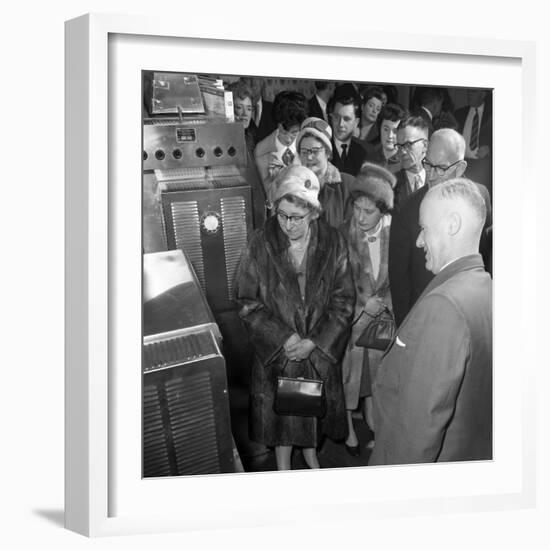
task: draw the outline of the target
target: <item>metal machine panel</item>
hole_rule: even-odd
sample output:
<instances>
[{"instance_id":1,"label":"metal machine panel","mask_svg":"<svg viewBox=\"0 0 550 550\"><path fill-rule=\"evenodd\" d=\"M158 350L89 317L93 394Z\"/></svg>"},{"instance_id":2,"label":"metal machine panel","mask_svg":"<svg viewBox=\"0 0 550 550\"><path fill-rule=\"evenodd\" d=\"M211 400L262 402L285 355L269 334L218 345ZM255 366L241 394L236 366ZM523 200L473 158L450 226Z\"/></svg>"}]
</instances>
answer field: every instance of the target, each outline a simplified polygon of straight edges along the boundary
<instances>
[{"instance_id":1,"label":"metal machine panel","mask_svg":"<svg viewBox=\"0 0 550 550\"><path fill-rule=\"evenodd\" d=\"M196 74L166 73L154 72L153 76L152 89L153 93L152 97L151 114L157 114L172 113L176 114L180 113L204 113L205 111L199 85L199 80Z\"/></svg>"},{"instance_id":2,"label":"metal machine panel","mask_svg":"<svg viewBox=\"0 0 550 550\"><path fill-rule=\"evenodd\" d=\"M168 124L145 124L143 128L143 142L144 146L143 159L143 170L183 168L181 167L196 167L219 166L231 164L246 165L246 146L243 127L240 122L230 123L217 121L209 122L194 121Z\"/></svg>"},{"instance_id":3,"label":"metal machine panel","mask_svg":"<svg viewBox=\"0 0 550 550\"><path fill-rule=\"evenodd\" d=\"M225 363L213 334L209 329L194 333L182 331L146 338L144 342L143 423L143 477L156 477L160 476L222 473L235 471L225 368Z\"/></svg>"},{"instance_id":4,"label":"metal machine panel","mask_svg":"<svg viewBox=\"0 0 550 550\"><path fill-rule=\"evenodd\" d=\"M216 182L212 182L213 189L192 189L162 192L162 199L168 248L182 248L189 256L196 272L205 274L201 284L211 308L216 312L235 308L232 299L233 283L239 259L252 229L252 212L250 187L246 186L222 187L216 188ZM197 237L200 233L200 250Z\"/></svg>"},{"instance_id":5,"label":"metal machine panel","mask_svg":"<svg viewBox=\"0 0 550 550\"><path fill-rule=\"evenodd\" d=\"M143 388L143 475L147 477L232 472L236 469L235 453L231 431L225 361L220 349L220 333L188 259L180 249L144 255L143 355L142 360Z\"/></svg>"}]
</instances>

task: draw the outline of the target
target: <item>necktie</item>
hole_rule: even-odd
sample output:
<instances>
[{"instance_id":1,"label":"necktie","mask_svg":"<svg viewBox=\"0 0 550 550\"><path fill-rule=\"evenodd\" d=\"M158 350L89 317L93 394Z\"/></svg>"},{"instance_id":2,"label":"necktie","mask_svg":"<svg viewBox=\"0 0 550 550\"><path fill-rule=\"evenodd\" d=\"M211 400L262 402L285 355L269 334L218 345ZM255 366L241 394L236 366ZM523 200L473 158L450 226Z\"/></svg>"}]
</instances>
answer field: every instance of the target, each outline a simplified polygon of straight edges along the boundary
<instances>
[{"instance_id":1,"label":"necktie","mask_svg":"<svg viewBox=\"0 0 550 550\"><path fill-rule=\"evenodd\" d=\"M289 166L293 161L294 159L294 155L292 151L288 148L287 148L283 154L282 156L282 160L285 165L285 166Z\"/></svg>"},{"instance_id":2,"label":"necktie","mask_svg":"<svg viewBox=\"0 0 550 550\"><path fill-rule=\"evenodd\" d=\"M471 151L475 151L478 147L479 127L479 113L476 107L472 125L471 134L469 146Z\"/></svg>"},{"instance_id":3,"label":"necktie","mask_svg":"<svg viewBox=\"0 0 550 550\"><path fill-rule=\"evenodd\" d=\"M416 175L414 181L414 191L418 190L422 185L422 179L420 175Z\"/></svg>"},{"instance_id":4,"label":"necktie","mask_svg":"<svg viewBox=\"0 0 550 550\"><path fill-rule=\"evenodd\" d=\"M341 159L343 163L345 163L347 159L347 144L342 144L342 150Z\"/></svg>"}]
</instances>

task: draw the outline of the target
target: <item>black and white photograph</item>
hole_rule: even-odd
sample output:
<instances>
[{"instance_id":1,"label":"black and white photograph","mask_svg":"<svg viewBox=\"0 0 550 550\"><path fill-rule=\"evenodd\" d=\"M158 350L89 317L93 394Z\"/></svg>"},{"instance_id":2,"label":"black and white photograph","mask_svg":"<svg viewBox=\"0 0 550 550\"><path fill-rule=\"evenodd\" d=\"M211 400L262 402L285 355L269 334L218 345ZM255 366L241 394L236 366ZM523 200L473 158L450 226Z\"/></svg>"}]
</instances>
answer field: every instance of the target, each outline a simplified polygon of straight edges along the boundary
<instances>
[{"instance_id":1,"label":"black and white photograph","mask_svg":"<svg viewBox=\"0 0 550 550\"><path fill-rule=\"evenodd\" d=\"M144 478L198 475L479 461L493 460L493 88L389 82L343 81L165 71L161 68L142 71L142 441Z\"/></svg>"}]
</instances>

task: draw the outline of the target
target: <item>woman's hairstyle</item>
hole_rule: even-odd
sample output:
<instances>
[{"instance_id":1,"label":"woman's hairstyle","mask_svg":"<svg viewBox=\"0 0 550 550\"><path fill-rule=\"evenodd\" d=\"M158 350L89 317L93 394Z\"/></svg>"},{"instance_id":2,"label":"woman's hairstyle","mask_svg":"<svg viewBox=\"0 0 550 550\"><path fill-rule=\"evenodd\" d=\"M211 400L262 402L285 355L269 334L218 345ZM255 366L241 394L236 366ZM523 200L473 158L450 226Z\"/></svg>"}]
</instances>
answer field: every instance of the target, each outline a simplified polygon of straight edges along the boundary
<instances>
[{"instance_id":1,"label":"woman's hairstyle","mask_svg":"<svg viewBox=\"0 0 550 550\"><path fill-rule=\"evenodd\" d=\"M283 128L287 131L294 126L300 126L302 122L306 119L308 112L308 106L306 98L302 93L293 91L282 91L276 95L273 105L272 112L273 119L276 124L282 124Z\"/></svg>"},{"instance_id":2,"label":"woman's hairstyle","mask_svg":"<svg viewBox=\"0 0 550 550\"><path fill-rule=\"evenodd\" d=\"M408 114L402 106L398 104L387 103L382 109L378 117L377 123L379 128L384 120L388 120L394 122L400 121L407 118Z\"/></svg>"},{"instance_id":3,"label":"woman's hairstyle","mask_svg":"<svg viewBox=\"0 0 550 550\"><path fill-rule=\"evenodd\" d=\"M233 98L243 99L250 98L252 103L254 103L254 98L252 90L250 86L246 82L239 80L227 86L227 89L233 93Z\"/></svg>"},{"instance_id":4,"label":"woman's hairstyle","mask_svg":"<svg viewBox=\"0 0 550 550\"><path fill-rule=\"evenodd\" d=\"M363 108L368 101L373 98L379 99L382 102L384 102L384 97L385 93L381 86L368 86L362 95L362 104Z\"/></svg>"}]
</instances>

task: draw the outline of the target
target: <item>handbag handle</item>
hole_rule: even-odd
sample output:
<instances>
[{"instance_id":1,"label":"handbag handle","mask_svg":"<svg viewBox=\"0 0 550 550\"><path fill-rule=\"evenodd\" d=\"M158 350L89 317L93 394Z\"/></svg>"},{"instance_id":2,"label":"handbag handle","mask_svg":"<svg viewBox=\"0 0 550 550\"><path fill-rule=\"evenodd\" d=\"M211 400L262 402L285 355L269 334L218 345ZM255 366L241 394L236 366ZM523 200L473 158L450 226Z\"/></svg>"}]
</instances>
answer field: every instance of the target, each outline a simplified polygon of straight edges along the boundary
<instances>
[{"instance_id":1,"label":"handbag handle","mask_svg":"<svg viewBox=\"0 0 550 550\"><path fill-rule=\"evenodd\" d=\"M322 382L323 380L316 368L314 364L309 357L305 359L296 362L308 361L318 379ZM283 374L290 361L287 357L286 359L282 369L281 370L281 375Z\"/></svg>"},{"instance_id":2,"label":"handbag handle","mask_svg":"<svg viewBox=\"0 0 550 550\"><path fill-rule=\"evenodd\" d=\"M385 304L382 310L376 315L375 316L371 316L371 319L375 319L377 318L385 312L387 312L395 323L395 318L393 313L391 309ZM366 312L365 310L362 310L358 317L353 321L352 322L350 326L354 326L361 318Z\"/></svg>"}]
</instances>

